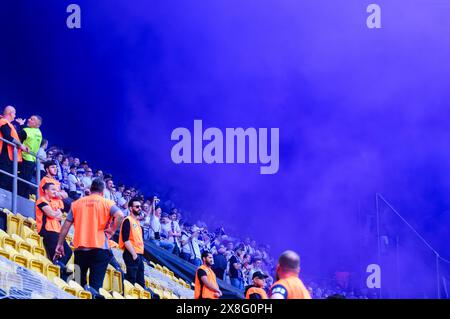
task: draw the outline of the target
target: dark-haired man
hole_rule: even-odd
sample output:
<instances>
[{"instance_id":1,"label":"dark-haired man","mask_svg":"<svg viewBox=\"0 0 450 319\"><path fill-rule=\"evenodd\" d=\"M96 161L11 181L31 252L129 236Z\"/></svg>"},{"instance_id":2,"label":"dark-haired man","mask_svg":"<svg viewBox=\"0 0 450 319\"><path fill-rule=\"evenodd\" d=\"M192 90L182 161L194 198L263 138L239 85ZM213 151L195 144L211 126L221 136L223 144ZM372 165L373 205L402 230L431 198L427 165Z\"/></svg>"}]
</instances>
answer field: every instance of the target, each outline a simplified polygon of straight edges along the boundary
<instances>
[{"instance_id":1,"label":"dark-haired man","mask_svg":"<svg viewBox=\"0 0 450 319\"><path fill-rule=\"evenodd\" d=\"M56 179L57 171L57 166L56 162L52 161L48 161L44 163L44 167L46 174L41 180L39 186L39 191L40 197L44 196L43 186L48 183L54 184L56 188L55 196L52 200L51 205L54 210L60 209L68 212L69 203L65 205L68 206L65 208L63 200L67 199L68 197L67 193L63 190L61 190L60 182Z\"/></svg>"},{"instance_id":2,"label":"dark-haired man","mask_svg":"<svg viewBox=\"0 0 450 319\"><path fill-rule=\"evenodd\" d=\"M141 212L141 203L138 198L133 198L128 202L129 213L127 217L125 217L121 225L119 240L119 247L124 250L123 257L126 267L126 279L133 284L137 283L143 287L145 287L144 264L143 260L144 246L142 229L137 218Z\"/></svg>"},{"instance_id":3,"label":"dark-haired man","mask_svg":"<svg viewBox=\"0 0 450 319\"><path fill-rule=\"evenodd\" d=\"M78 266L81 273L81 285L85 287L87 280L86 276L89 269L89 283L90 287L97 291L102 287L107 267L111 259L109 248L109 239L121 223L123 218L123 214L113 201L108 200L103 197L103 193L105 189L105 182L101 179L97 178L93 180L90 190L91 195L82 198L72 203L72 207L62 227L56 251L56 256L64 256L63 242L71 226L74 225L73 245L75 249L75 264Z\"/></svg>"},{"instance_id":4,"label":"dark-haired man","mask_svg":"<svg viewBox=\"0 0 450 319\"><path fill-rule=\"evenodd\" d=\"M279 258L278 264L276 268L276 274L277 280L270 289L271 299L311 299L310 293L299 278L300 268L300 259L299 255L292 251L285 251Z\"/></svg>"},{"instance_id":5,"label":"dark-haired man","mask_svg":"<svg viewBox=\"0 0 450 319\"><path fill-rule=\"evenodd\" d=\"M43 238L44 247L45 247L48 258L52 258L55 254L55 250L58 243L58 240L61 229L61 225L62 213L60 209L54 209L52 204L53 198L55 198L57 191L57 187L52 183L45 183L42 188L44 195L37 200L35 205L36 207L36 217L37 231ZM58 264L64 268L67 263L70 259L73 252L65 240L64 242L64 257L58 260ZM61 274L64 279L65 277L66 273L62 271Z\"/></svg>"},{"instance_id":6,"label":"dark-haired man","mask_svg":"<svg viewBox=\"0 0 450 319\"><path fill-rule=\"evenodd\" d=\"M212 254L208 251L204 251L201 255L202 260L203 264L199 266L196 272L195 279L195 284L194 299L217 299L223 295L217 284L216 277L214 272L211 267L215 263Z\"/></svg>"},{"instance_id":7,"label":"dark-haired man","mask_svg":"<svg viewBox=\"0 0 450 319\"><path fill-rule=\"evenodd\" d=\"M254 271L252 278L253 284L245 288L245 299L268 299L268 297L264 289L265 285L265 281L269 276L260 271L256 271L255 273Z\"/></svg>"}]
</instances>

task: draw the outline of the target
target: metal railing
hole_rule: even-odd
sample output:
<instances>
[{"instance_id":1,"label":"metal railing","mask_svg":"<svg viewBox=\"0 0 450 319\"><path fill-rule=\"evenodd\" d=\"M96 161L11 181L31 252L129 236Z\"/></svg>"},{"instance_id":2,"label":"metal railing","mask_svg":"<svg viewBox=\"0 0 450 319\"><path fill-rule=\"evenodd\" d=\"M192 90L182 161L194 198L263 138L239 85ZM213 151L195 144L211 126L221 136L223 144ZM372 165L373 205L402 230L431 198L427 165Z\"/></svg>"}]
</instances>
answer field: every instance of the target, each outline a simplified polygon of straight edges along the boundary
<instances>
[{"instance_id":1,"label":"metal railing","mask_svg":"<svg viewBox=\"0 0 450 319\"><path fill-rule=\"evenodd\" d=\"M33 183L29 181L25 180L18 176L18 147L16 144L4 139L5 138L0 138L0 140L4 142L13 147L13 171L12 173L4 171L5 170L0 169L0 173L8 176L12 178L13 182L12 183L12 200L11 210L15 215L17 212L17 206L18 186L18 182L24 183L33 187L36 188L36 199L40 198L39 197L39 192L40 170L41 165L40 160L36 153L29 151L21 151L27 153L35 157L36 169L36 178L37 184Z\"/></svg>"},{"instance_id":2,"label":"metal railing","mask_svg":"<svg viewBox=\"0 0 450 319\"><path fill-rule=\"evenodd\" d=\"M441 297L441 274L439 264L440 261L450 265L450 261L442 257L437 250L433 248L429 242L409 223L380 193L376 193L376 202L377 224L377 234L378 256L379 261L381 257L381 247L380 224L380 207L379 202L381 201L385 203L400 219L425 246L434 254L436 263L436 291L438 299L442 298ZM380 289L380 298L381 296L381 287Z\"/></svg>"}]
</instances>

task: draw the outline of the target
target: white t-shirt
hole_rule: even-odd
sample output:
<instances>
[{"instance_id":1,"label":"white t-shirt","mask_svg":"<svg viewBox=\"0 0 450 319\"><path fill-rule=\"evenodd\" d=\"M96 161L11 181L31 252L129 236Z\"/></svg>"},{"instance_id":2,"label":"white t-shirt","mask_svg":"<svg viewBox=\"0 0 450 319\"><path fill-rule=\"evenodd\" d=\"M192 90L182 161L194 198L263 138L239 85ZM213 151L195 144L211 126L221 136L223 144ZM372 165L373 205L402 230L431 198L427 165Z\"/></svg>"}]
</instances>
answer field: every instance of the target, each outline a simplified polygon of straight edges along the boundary
<instances>
[{"instance_id":1,"label":"white t-shirt","mask_svg":"<svg viewBox=\"0 0 450 319\"><path fill-rule=\"evenodd\" d=\"M80 182L79 181L79 179L73 174L69 174L68 177L69 187L69 191L74 192L78 191L77 190L77 186L76 183Z\"/></svg>"}]
</instances>

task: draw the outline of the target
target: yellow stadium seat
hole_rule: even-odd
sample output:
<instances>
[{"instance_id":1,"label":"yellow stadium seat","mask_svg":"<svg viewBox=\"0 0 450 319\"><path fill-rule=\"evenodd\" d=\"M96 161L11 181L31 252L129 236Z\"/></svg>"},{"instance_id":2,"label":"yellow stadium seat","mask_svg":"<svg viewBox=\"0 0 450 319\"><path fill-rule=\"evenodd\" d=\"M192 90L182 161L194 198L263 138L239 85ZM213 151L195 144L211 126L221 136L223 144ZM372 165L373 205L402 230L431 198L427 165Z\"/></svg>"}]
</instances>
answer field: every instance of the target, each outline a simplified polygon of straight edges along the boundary
<instances>
[{"instance_id":1,"label":"yellow stadium seat","mask_svg":"<svg viewBox=\"0 0 450 319\"><path fill-rule=\"evenodd\" d=\"M35 233L35 231L29 227L24 224L22 228L21 237L26 240L30 235Z\"/></svg>"},{"instance_id":2,"label":"yellow stadium seat","mask_svg":"<svg viewBox=\"0 0 450 319\"><path fill-rule=\"evenodd\" d=\"M141 286L137 283L134 284L135 288L138 289L139 293L139 298L142 299L151 299L151 293L148 291L147 291Z\"/></svg>"},{"instance_id":3,"label":"yellow stadium seat","mask_svg":"<svg viewBox=\"0 0 450 319\"><path fill-rule=\"evenodd\" d=\"M22 251L21 252L22 256L24 256L27 260L27 268L33 270L42 274L45 275L45 268L44 264L39 258L35 256L31 253L25 250L24 250Z\"/></svg>"},{"instance_id":4,"label":"yellow stadium seat","mask_svg":"<svg viewBox=\"0 0 450 319\"><path fill-rule=\"evenodd\" d=\"M31 243L26 239L29 239L34 242L35 242L35 245L39 247L44 248L43 244L43 240L41 236L38 233L34 232L33 233L27 236L25 240L29 243Z\"/></svg>"},{"instance_id":5,"label":"yellow stadium seat","mask_svg":"<svg viewBox=\"0 0 450 319\"><path fill-rule=\"evenodd\" d=\"M64 281L60 278L59 277L55 277L54 276L53 281L59 288L68 293L73 295L73 296L77 297L77 291L73 288L72 288Z\"/></svg>"},{"instance_id":6,"label":"yellow stadium seat","mask_svg":"<svg viewBox=\"0 0 450 319\"><path fill-rule=\"evenodd\" d=\"M38 258L44 265L44 274L48 279L52 281L56 277L60 277L60 268L52 263L50 260L45 257L41 255L35 254L34 256Z\"/></svg>"},{"instance_id":7,"label":"yellow stadium seat","mask_svg":"<svg viewBox=\"0 0 450 319\"><path fill-rule=\"evenodd\" d=\"M32 251L32 246L28 243L21 237L16 234L12 234L11 237L13 239L16 241L16 249L20 252L21 250L25 250L31 253Z\"/></svg>"},{"instance_id":8,"label":"yellow stadium seat","mask_svg":"<svg viewBox=\"0 0 450 319\"><path fill-rule=\"evenodd\" d=\"M2 248L0 248L0 256L2 256L7 259L11 259L9 258L11 257L9 252L8 252Z\"/></svg>"},{"instance_id":9,"label":"yellow stadium seat","mask_svg":"<svg viewBox=\"0 0 450 319\"><path fill-rule=\"evenodd\" d=\"M85 291L83 288L83 287L73 280L70 280L69 282L69 286L77 291L77 297L79 297L81 299L92 299L92 295L91 292Z\"/></svg>"},{"instance_id":10,"label":"yellow stadium seat","mask_svg":"<svg viewBox=\"0 0 450 319\"><path fill-rule=\"evenodd\" d=\"M103 289L107 291L112 291L113 286L112 284L113 280L113 276L114 270L108 267L106 271L104 280L103 285Z\"/></svg>"},{"instance_id":11,"label":"yellow stadium seat","mask_svg":"<svg viewBox=\"0 0 450 319\"><path fill-rule=\"evenodd\" d=\"M5 249L8 247L10 247L14 249L14 251L17 247L17 243L13 238L9 237L4 237L2 241L3 243L2 247Z\"/></svg>"},{"instance_id":12,"label":"yellow stadium seat","mask_svg":"<svg viewBox=\"0 0 450 319\"><path fill-rule=\"evenodd\" d=\"M37 246L32 248L32 251L34 255L41 255L42 257L46 257L46 252L44 248L38 247Z\"/></svg>"},{"instance_id":13,"label":"yellow stadium seat","mask_svg":"<svg viewBox=\"0 0 450 319\"><path fill-rule=\"evenodd\" d=\"M122 295L115 291L113 291L112 294L113 298L116 299L125 299Z\"/></svg>"},{"instance_id":14,"label":"yellow stadium seat","mask_svg":"<svg viewBox=\"0 0 450 319\"><path fill-rule=\"evenodd\" d=\"M7 217L7 233L11 235L12 234L20 234L21 232L21 228L24 220L17 216L12 214L8 214Z\"/></svg>"},{"instance_id":15,"label":"yellow stadium seat","mask_svg":"<svg viewBox=\"0 0 450 319\"><path fill-rule=\"evenodd\" d=\"M35 220L33 218L29 217L28 216L28 221L31 225L31 227L30 228L35 231L37 228L37 224Z\"/></svg>"},{"instance_id":16,"label":"yellow stadium seat","mask_svg":"<svg viewBox=\"0 0 450 319\"><path fill-rule=\"evenodd\" d=\"M104 298L105 296L105 299L114 299L114 297L107 291L103 288L100 288L99 290L100 296L101 294Z\"/></svg>"},{"instance_id":17,"label":"yellow stadium seat","mask_svg":"<svg viewBox=\"0 0 450 319\"><path fill-rule=\"evenodd\" d=\"M123 294L122 276L121 272L115 270L113 271L112 284L112 290L118 292L119 294Z\"/></svg>"},{"instance_id":18,"label":"yellow stadium seat","mask_svg":"<svg viewBox=\"0 0 450 319\"><path fill-rule=\"evenodd\" d=\"M134 285L129 282L128 280L124 280L124 295L127 296L133 296L137 298L135 299L139 299L140 294L138 289L136 289Z\"/></svg>"}]
</instances>

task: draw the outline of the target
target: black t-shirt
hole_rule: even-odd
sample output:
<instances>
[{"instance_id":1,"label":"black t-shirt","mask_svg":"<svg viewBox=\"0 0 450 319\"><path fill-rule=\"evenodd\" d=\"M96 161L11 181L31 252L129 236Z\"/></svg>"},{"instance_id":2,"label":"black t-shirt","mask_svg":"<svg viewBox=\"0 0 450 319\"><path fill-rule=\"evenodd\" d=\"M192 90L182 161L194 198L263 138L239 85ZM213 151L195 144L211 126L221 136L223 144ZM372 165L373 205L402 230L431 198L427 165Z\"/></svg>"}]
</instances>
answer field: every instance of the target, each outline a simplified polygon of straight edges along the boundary
<instances>
[{"instance_id":1,"label":"black t-shirt","mask_svg":"<svg viewBox=\"0 0 450 319\"><path fill-rule=\"evenodd\" d=\"M125 242L129 240L130 234L130 221L127 219L126 218L123 222L122 227L122 241Z\"/></svg>"},{"instance_id":2,"label":"black t-shirt","mask_svg":"<svg viewBox=\"0 0 450 319\"><path fill-rule=\"evenodd\" d=\"M239 259L235 256L234 255L229 259L230 267L229 265L229 270L230 278L241 278L241 271L239 268L239 270L234 267L235 262L236 263L240 264L240 263Z\"/></svg>"}]
</instances>

